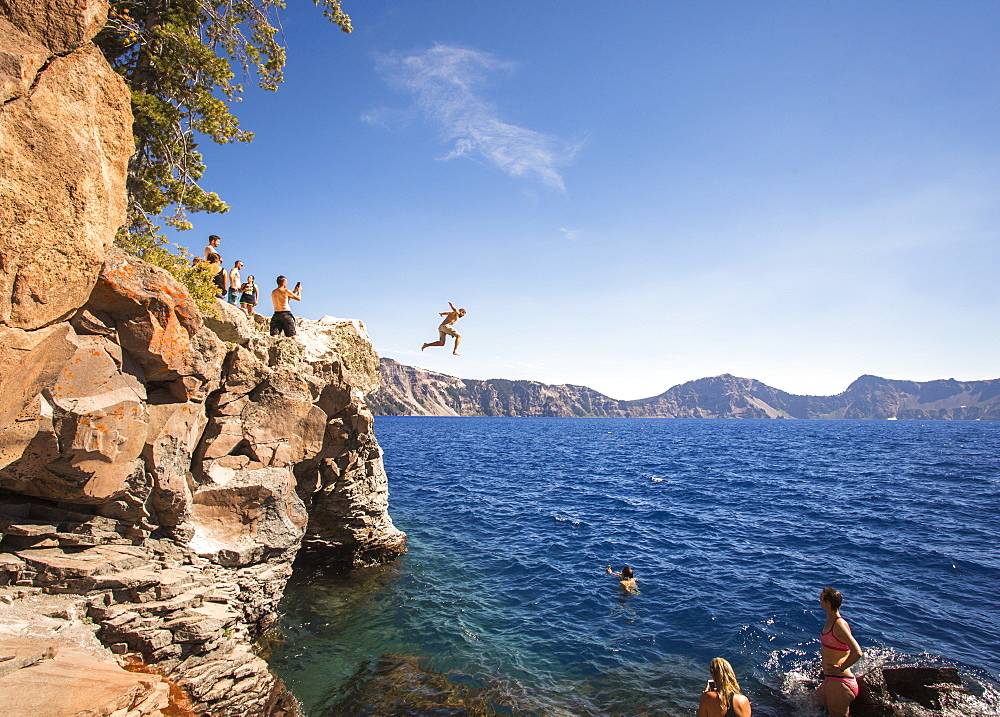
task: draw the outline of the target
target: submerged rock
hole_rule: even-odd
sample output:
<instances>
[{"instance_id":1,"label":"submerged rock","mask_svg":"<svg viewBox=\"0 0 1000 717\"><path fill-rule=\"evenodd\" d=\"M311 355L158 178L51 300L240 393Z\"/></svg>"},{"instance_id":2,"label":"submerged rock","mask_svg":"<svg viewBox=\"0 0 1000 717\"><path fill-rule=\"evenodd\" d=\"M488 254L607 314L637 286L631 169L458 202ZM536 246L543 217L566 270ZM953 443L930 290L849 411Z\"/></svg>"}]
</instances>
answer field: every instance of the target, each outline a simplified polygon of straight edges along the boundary
<instances>
[{"instance_id":1,"label":"submerged rock","mask_svg":"<svg viewBox=\"0 0 1000 717\"><path fill-rule=\"evenodd\" d=\"M851 703L851 717L895 717L908 713L905 705L915 703L928 710L927 714L956 714L955 710L963 700L972 697L972 693L964 688L962 680L955 668L949 667L900 666L875 668L858 677L860 690L858 698Z\"/></svg>"},{"instance_id":2,"label":"submerged rock","mask_svg":"<svg viewBox=\"0 0 1000 717\"><path fill-rule=\"evenodd\" d=\"M436 717L475 717L507 713L523 715L535 714L514 704L505 696L487 686L474 686L469 678L461 676L457 679L427 669L412 655L389 654L363 664L338 693L330 697L317 713L330 717L345 715L432 715Z\"/></svg>"}]
</instances>

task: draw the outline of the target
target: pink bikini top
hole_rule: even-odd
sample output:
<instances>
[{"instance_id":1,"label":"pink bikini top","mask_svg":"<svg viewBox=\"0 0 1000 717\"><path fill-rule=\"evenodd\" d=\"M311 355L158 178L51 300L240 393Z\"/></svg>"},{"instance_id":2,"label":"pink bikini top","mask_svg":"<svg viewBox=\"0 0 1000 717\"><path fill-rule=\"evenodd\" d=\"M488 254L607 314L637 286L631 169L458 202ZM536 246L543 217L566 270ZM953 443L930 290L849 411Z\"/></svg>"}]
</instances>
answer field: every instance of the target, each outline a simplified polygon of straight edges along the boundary
<instances>
[{"instance_id":1,"label":"pink bikini top","mask_svg":"<svg viewBox=\"0 0 1000 717\"><path fill-rule=\"evenodd\" d=\"M836 620L828 632L821 632L820 640L823 647L839 651L846 652L850 652L850 646L839 639L833 634L833 629L837 622ZM843 618L838 618L839 620Z\"/></svg>"}]
</instances>

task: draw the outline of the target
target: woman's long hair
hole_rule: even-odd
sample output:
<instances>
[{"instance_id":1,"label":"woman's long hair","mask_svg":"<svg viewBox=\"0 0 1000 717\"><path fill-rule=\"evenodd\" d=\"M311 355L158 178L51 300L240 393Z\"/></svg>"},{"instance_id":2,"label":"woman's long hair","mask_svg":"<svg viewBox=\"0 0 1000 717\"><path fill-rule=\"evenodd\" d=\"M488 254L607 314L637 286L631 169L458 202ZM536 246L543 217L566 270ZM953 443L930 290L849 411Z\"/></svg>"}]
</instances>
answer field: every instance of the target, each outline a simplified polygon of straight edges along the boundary
<instances>
[{"instance_id":1,"label":"woman's long hair","mask_svg":"<svg viewBox=\"0 0 1000 717\"><path fill-rule=\"evenodd\" d=\"M710 666L710 670L723 706L727 709L731 709L733 696L736 694L742 694L741 690L732 668L729 662L723 658L713 658Z\"/></svg>"}]
</instances>

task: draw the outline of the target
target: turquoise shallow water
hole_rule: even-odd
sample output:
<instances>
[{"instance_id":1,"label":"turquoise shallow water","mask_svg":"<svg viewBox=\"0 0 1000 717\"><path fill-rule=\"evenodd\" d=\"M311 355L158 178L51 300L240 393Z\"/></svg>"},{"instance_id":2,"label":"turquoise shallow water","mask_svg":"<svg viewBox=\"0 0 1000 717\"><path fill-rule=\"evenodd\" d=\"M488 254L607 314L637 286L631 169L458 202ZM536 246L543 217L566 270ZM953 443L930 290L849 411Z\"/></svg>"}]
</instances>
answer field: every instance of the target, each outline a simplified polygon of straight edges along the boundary
<instances>
[{"instance_id":1,"label":"turquoise shallow water","mask_svg":"<svg viewBox=\"0 0 1000 717\"><path fill-rule=\"evenodd\" d=\"M340 578L297 574L283 602L285 638L271 662L312 714L379 713L357 672L406 681L377 660L391 653L399 664L431 675L406 684L433 696L443 683L496 713L692 715L712 656L731 660L757 715L814 715L809 699L822 614L816 598L821 587L831 585L845 593L844 613L867 654L861 666L910 661L958 666L978 696L956 714L999 715L996 588L1000 583L1000 424L989 422L906 422L384 418L375 423L390 480L392 518L409 536L410 553L393 565ZM633 566L642 593L624 596L603 567Z\"/></svg>"}]
</instances>

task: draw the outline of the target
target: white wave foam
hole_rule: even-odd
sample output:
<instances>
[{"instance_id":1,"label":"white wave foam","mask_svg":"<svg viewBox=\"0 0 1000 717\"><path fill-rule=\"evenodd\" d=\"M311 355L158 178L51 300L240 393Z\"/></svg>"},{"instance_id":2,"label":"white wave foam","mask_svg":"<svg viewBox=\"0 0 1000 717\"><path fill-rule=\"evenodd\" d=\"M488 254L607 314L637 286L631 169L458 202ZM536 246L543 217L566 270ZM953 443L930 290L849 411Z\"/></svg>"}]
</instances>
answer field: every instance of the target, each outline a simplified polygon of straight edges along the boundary
<instances>
[{"instance_id":1,"label":"white wave foam","mask_svg":"<svg viewBox=\"0 0 1000 717\"><path fill-rule=\"evenodd\" d=\"M983 677L970 674L969 670L930 654L912 655L899 652L891 648L877 647L867 647L864 656L854 667L853 672L859 676L877 668L919 664L925 666L956 666L967 687L970 682L974 690L966 692L956 692L947 696L946 703L940 711L931 711L918 704L903 700L897 702L901 710L897 717L1000 717L1000 686L984 681ZM776 676L779 691L789 702L797 715L809 715L818 714L812 695L818 685L818 661L816 653L800 649L784 649L772 652L764 666L765 670Z\"/></svg>"}]
</instances>

